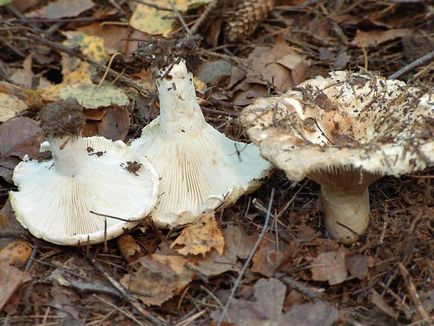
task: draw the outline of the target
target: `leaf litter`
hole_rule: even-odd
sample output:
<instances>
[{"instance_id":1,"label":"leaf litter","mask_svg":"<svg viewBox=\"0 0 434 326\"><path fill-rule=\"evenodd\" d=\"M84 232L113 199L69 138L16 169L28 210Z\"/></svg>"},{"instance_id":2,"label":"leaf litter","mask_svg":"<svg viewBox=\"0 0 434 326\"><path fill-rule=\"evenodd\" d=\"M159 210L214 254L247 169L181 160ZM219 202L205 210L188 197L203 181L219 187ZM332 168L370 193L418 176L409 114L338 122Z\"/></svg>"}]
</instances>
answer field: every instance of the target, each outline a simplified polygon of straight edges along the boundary
<instances>
[{"instance_id":1,"label":"leaf litter","mask_svg":"<svg viewBox=\"0 0 434 326\"><path fill-rule=\"evenodd\" d=\"M13 187L12 170L26 153L37 159L43 135L38 125L38 111L40 106L63 96L84 97L87 132L127 140L137 137L144 125L158 114L151 71L131 60L140 40L149 40L149 35L140 31L142 27L172 37L183 37L188 33L167 1L159 8L138 4L79 1L74 5L63 7L64 1L14 1L16 12L2 6L2 16L7 22L1 33L0 76L0 98L6 99L0 110L5 117L0 125L0 160L1 246L10 260L0 263L0 307L0 322L23 325L39 323L104 323L105 318L121 323L143 323L153 316L152 324L206 324L221 313L219 302L225 304L235 279L252 249L262 228L263 214L253 200L267 202L271 186L277 189L272 211L277 214L293 196L293 203L273 224L254 255L228 310L229 323L325 325L334 323L367 325L424 323L433 310L432 279L432 169L397 179L386 178L372 185L372 222L365 237L351 247L343 247L327 238L321 223L322 209L319 205L319 188L310 183L301 189L277 173L258 191L225 210L210 223L180 230L157 230L147 223L116 240L100 246L76 248L60 248L29 237L25 230L14 227L14 217L7 200L7 191ZM357 70L362 67L389 75L431 51L428 26L429 6L424 2L338 2L334 4L309 1L278 2L270 17L239 44L225 44L224 33L232 3L212 9L200 28L194 26L207 7L203 1L172 1L195 36L202 35L195 60L189 61L201 86L200 100L208 121L233 138L245 139L237 121L239 107L253 102L255 98L284 92L310 77L337 69ZM400 78L432 87L432 63L426 62ZM136 27L142 10L161 25ZM89 59L116 70L114 76L73 54L76 50ZM53 43L43 44L27 37L28 33L43 35ZM125 76L143 87L142 94L124 80ZM398 264L408 267L408 275L403 276ZM25 261L30 247L35 259ZM61 51L52 44L66 46L68 50ZM15 109L12 100L21 101L19 109ZM27 239L17 246L16 237Z\"/></svg>"}]
</instances>

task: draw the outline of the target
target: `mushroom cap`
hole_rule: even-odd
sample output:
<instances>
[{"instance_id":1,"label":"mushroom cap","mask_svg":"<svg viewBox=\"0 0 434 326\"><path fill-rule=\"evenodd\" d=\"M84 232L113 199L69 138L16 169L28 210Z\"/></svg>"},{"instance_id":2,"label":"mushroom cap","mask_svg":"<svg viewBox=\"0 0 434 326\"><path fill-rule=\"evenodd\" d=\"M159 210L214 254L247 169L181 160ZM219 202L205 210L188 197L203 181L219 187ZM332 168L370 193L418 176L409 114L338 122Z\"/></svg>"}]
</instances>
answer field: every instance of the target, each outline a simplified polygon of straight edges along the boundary
<instances>
[{"instance_id":1,"label":"mushroom cap","mask_svg":"<svg viewBox=\"0 0 434 326\"><path fill-rule=\"evenodd\" d=\"M113 142L102 137L95 137L70 139L60 151L65 151L65 155L70 155L76 166L74 174L68 175L61 173L56 168L56 160L39 161L26 159L14 169L14 182L18 187L18 192L10 192L11 203L18 221L35 236L56 244L64 245L93 244L114 238L138 224L137 220L147 216L157 201L159 184L158 176L150 163L145 159L138 159L122 141ZM107 217L111 216L133 221L129 222ZM107 215L103 216L91 212Z\"/></svg>"},{"instance_id":2,"label":"mushroom cap","mask_svg":"<svg viewBox=\"0 0 434 326\"><path fill-rule=\"evenodd\" d=\"M368 185L380 176L387 175L397 176L432 166L434 161L434 144L433 140L434 126L434 95L422 95L419 89L406 86L404 82L396 80L388 80L376 74L338 71L330 73L328 78L318 77L304 82L296 88L278 97L260 99L242 111L241 120L253 142L260 146L262 155L285 171L289 179L298 181L307 176L321 183L328 182L339 188L352 184ZM317 180L324 177L329 180Z\"/></svg>"},{"instance_id":3,"label":"mushroom cap","mask_svg":"<svg viewBox=\"0 0 434 326\"><path fill-rule=\"evenodd\" d=\"M155 167L160 178L160 194L157 206L151 213L154 223L161 227L173 227L191 223L204 212L232 204L242 195L253 191L258 188L271 169L271 165L265 160L260 157L259 148L251 144L233 141L226 137L206 123L199 131L176 135L164 132L159 125L159 117L143 129L141 138L132 142L131 149L140 155L147 157Z\"/></svg>"},{"instance_id":4,"label":"mushroom cap","mask_svg":"<svg viewBox=\"0 0 434 326\"><path fill-rule=\"evenodd\" d=\"M185 62L181 61L158 73L157 83L160 101L160 116L143 129L141 137L131 143L131 149L141 156L147 157L154 166L161 179L159 202L151 214L156 225L162 227L173 227L190 223L196 219L204 212L222 206L226 206L234 202L245 193L255 190L269 173L272 165L261 157L257 146L231 140L208 124L205 120L197 100L191 74L187 70Z\"/></svg>"}]
</instances>

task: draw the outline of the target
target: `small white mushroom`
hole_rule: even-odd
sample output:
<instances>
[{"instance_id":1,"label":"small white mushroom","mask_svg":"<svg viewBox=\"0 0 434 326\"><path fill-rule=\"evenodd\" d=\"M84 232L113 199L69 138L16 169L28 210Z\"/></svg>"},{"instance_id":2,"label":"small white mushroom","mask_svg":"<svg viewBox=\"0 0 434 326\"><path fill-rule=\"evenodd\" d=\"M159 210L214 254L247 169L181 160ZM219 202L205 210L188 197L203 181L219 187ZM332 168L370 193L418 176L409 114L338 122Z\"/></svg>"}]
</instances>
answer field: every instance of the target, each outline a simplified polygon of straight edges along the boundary
<instances>
[{"instance_id":1,"label":"small white mushroom","mask_svg":"<svg viewBox=\"0 0 434 326\"><path fill-rule=\"evenodd\" d=\"M13 179L18 188L17 192L10 192L11 203L18 221L35 236L56 244L65 245L93 244L114 238L138 224L151 210L157 201L159 180L154 168L146 159L138 159L122 141L113 142L102 137L81 138L73 132L69 135L68 122L58 122L57 128L55 118L69 120L74 129L81 129L80 117L57 104L58 112L49 118L53 119L51 129L48 133L48 143L44 143L44 152L48 149L52 155L52 159L40 162L26 158L15 168Z\"/></svg>"},{"instance_id":2,"label":"small white mushroom","mask_svg":"<svg viewBox=\"0 0 434 326\"><path fill-rule=\"evenodd\" d=\"M152 217L155 224L161 227L173 227L193 222L198 217L205 211L228 205L236 201L242 194L255 190L264 178L268 175L271 165L260 156L258 148L252 144L247 144L231 140L208 124L205 120L197 100L191 73L188 73L184 60L182 60L172 66L157 72L156 83L159 91L160 107L160 116L143 129L141 137L131 143L131 148L142 157L147 157L155 167L161 179L159 202L152 212Z\"/></svg>"},{"instance_id":3,"label":"small white mushroom","mask_svg":"<svg viewBox=\"0 0 434 326\"><path fill-rule=\"evenodd\" d=\"M329 78L318 77L300 84L297 88L281 96L259 100L242 111L241 120L253 142L260 146L262 155L285 171L289 179L299 181L306 177L318 182L321 186L326 226L331 237L345 243L353 243L366 231L370 218L368 186L383 175L397 176L424 169L434 164L434 143L433 139L434 125L434 94L421 96L420 89L407 87L404 82L386 79L374 74L339 71L330 74Z\"/></svg>"}]
</instances>

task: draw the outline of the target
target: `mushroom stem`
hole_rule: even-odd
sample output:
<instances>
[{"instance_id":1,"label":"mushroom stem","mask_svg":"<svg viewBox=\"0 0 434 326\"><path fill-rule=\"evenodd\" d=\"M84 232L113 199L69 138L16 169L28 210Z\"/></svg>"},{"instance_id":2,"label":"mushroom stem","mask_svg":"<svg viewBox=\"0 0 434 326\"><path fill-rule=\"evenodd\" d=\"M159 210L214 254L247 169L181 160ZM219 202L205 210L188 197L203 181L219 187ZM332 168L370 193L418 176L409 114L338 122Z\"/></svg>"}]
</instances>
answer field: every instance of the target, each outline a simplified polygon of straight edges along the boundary
<instances>
[{"instance_id":1,"label":"mushroom stem","mask_svg":"<svg viewBox=\"0 0 434 326\"><path fill-rule=\"evenodd\" d=\"M66 176L73 177L79 173L79 167L83 167L83 161L82 150L76 148L81 145L77 141L77 136L64 136L62 137L48 137L48 141L50 150L52 155L54 164L53 168L60 174Z\"/></svg>"},{"instance_id":2,"label":"mushroom stem","mask_svg":"<svg viewBox=\"0 0 434 326\"><path fill-rule=\"evenodd\" d=\"M368 187L362 189L356 192L351 192L346 189L334 189L330 187L321 186L321 190L323 199L323 203L325 214L325 224L331 238L345 244L350 244L356 241L366 230L368 226L370 217L369 202L369 196Z\"/></svg>"},{"instance_id":3,"label":"mushroom stem","mask_svg":"<svg viewBox=\"0 0 434 326\"><path fill-rule=\"evenodd\" d=\"M177 132L183 133L203 128L206 123L202 112L197 100L193 80L192 74L187 71L185 61L181 60L180 62L161 70L157 70L157 77L156 82L159 93L160 107L160 126L162 130L168 133Z\"/></svg>"}]
</instances>

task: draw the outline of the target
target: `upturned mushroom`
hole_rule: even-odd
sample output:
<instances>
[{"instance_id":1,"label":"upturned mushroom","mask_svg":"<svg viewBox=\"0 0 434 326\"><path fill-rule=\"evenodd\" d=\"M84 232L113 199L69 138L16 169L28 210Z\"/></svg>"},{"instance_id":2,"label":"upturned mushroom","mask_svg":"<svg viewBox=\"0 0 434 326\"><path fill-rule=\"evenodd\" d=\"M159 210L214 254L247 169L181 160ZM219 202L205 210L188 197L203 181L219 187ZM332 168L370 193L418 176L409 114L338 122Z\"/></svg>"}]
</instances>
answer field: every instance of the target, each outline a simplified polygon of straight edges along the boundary
<instances>
[{"instance_id":1,"label":"upturned mushroom","mask_svg":"<svg viewBox=\"0 0 434 326\"><path fill-rule=\"evenodd\" d=\"M160 107L160 115L143 129L141 137L131 143L131 149L141 156L148 158L155 167L160 177L161 183L159 202L151 214L155 224L161 227L174 227L194 222L203 212L234 203L242 194L255 190L269 173L271 165L260 156L258 148L254 145L231 140L208 124L205 119L197 100L192 78L192 74L188 72L184 60L156 72L156 82L159 93Z\"/></svg>"},{"instance_id":2,"label":"upturned mushroom","mask_svg":"<svg viewBox=\"0 0 434 326\"><path fill-rule=\"evenodd\" d=\"M433 139L434 125L434 96L426 94L422 96L420 89L406 86L404 82L396 80L388 80L376 74L339 71L333 73L327 78L319 77L306 81L294 89L279 97L260 99L242 111L241 121L252 141L260 146L261 154L286 172L288 178L297 182L307 177L321 184L321 190L327 230L332 238L346 244L354 242L366 231L370 217L368 185L385 175L399 176L403 174L422 170L434 164L434 143Z\"/></svg>"},{"instance_id":3,"label":"upturned mushroom","mask_svg":"<svg viewBox=\"0 0 434 326\"><path fill-rule=\"evenodd\" d=\"M157 174L151 164L144 158L138 159L122 141L112 141L98 136L86 138L80 137L84 117L76 100L69 99L51 104L42 109L40 113L41 125L46 133L48 141L44 146L43 150L49 149L53 158L45 161L30 160L26 158L15 168L13 179L19 190L10 192L11 203L18 221L35 236L56 244L65 245L95 244L121 235L125 230L133 227L150 212L157 200L159 182Z\"/></svg>"}]
</instances>

